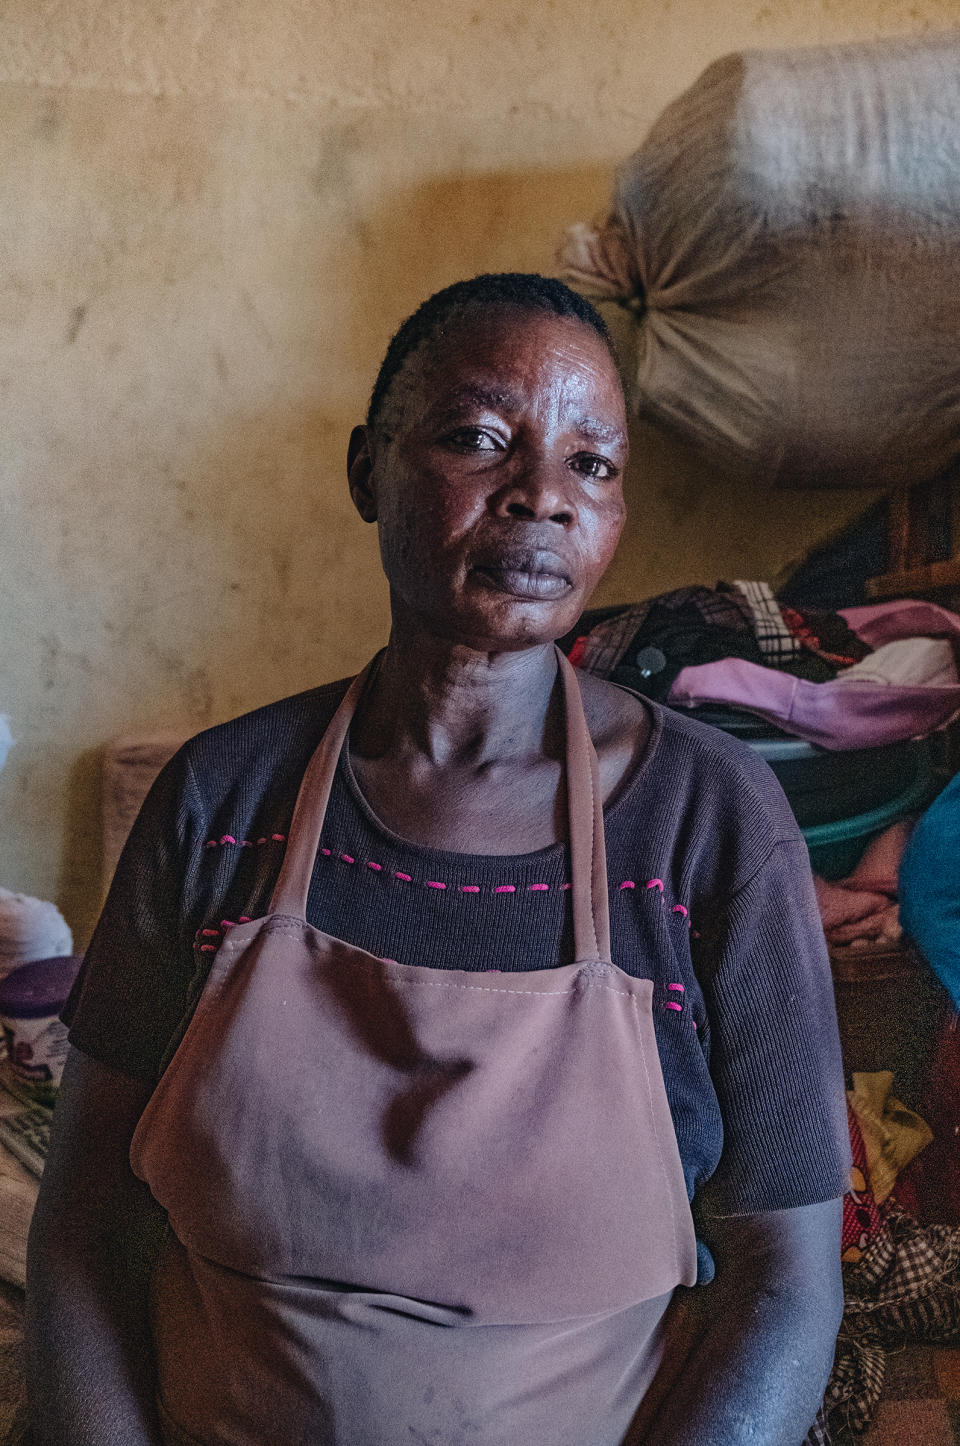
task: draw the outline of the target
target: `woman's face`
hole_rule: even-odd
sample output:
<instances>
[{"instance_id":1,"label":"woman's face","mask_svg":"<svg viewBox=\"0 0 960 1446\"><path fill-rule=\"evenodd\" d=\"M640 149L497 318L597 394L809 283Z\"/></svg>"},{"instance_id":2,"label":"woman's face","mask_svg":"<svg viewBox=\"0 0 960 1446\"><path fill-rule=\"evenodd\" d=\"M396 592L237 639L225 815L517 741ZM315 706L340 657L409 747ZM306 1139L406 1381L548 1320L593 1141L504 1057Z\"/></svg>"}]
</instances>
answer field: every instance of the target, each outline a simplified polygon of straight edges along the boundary
<instances>
[{"instance_id":1,"label":"woman's face","mask_svg":"<svg viewBox=\"0 0 960 1446\"><path fill-rule=\"evenodd\" d=\"M628 455L623 393L614 363L598 334L579 321L509 308L467 312L407 362L391 388L382 419L371 438L358 429L351 446L351 491L362 517L378 522L382 561L390 586L395 623L486 651L517 649L555 639L572 627L613 555L624 521L622 476Z\"/></svg>"}]
</instances>

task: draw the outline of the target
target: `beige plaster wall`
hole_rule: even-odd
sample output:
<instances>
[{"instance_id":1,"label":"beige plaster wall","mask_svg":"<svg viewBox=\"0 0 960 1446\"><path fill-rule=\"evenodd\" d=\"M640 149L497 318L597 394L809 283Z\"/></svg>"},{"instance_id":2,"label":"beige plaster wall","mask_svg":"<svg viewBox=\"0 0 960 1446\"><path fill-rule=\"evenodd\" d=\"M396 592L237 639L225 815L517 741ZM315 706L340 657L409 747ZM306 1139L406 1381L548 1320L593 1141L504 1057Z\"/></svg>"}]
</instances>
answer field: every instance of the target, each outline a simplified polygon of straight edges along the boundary
<instances>
[{"instance_id":1,"label":"beige plaster wall","mask_svg":"<svg viewBox=\"0 0 960 1446\"><path fill-rule=\"evenodd\" d=\"M18 740L0 780L0 884L57 899L82 942L100 901L97 749L108 736L183 721L195 727L356 667L384 637L387 617L373 534L349 510L341 460L386 341L400 319L430 290L477 269L549 269L559 232L604 205L612 166L635 145L661 108L716 55L743 45L805 43L945 28L960 19L957 0L629 0L472 0L351 0L8 0L0 18L0 642L0 703ZM863 496L767 495L710 472L667 439L639 434L630 484L633 521L602 598L630 597L690 580L765 574L865 502Z\"/></svg>"}]
</instances>

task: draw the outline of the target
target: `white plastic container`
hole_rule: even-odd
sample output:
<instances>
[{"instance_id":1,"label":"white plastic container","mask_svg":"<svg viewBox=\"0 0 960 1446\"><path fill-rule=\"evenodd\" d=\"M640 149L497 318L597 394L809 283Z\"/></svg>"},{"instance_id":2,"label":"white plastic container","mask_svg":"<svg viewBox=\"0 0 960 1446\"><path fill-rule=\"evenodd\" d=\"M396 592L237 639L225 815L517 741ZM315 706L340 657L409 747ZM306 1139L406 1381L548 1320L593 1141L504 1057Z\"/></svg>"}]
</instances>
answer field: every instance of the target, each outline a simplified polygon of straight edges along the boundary
<instances>
[{"instance_id":1,"label":"white plastic container","mask_svg":"<svg viewBox=\"0 0 960 1446\"><path fill-rule=\"evenodd\" d=\"M68 1051L67 1027L58 1019L83 961L80 957L69 955L23 963L0 982L0 1023L5 1038L10 1071L15 1082L39 1102L51 1105L54 1101Z\"/></svg>"}]
</instances>

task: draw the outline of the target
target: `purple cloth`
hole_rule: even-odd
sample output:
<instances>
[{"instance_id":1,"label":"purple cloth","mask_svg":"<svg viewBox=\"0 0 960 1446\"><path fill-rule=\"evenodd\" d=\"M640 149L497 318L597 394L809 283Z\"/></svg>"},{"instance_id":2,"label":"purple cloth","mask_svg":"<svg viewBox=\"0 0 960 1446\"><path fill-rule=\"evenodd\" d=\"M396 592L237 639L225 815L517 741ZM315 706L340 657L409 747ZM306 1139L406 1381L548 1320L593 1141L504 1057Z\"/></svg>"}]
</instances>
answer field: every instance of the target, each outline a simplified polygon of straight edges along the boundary
<instances>
[{"instance_id":1,"label":"purple cloth","mask_svg":"<svg viewBox=\"0 0 960 1446\"><path fill-rule=\"evenodd\" d=\"M669 694L669 704L690 707L705 703L722 703L760 714L785 730L823 748L837 750L873 747L927 735L960 715L960 686L901 686L849 681L815 683L741 659L733 658L682 669ZM909 599L841 610L841 617L873 649L898 639L926 636L960 638L960 617L933 603Z\"/></svg>"}]
</instances>

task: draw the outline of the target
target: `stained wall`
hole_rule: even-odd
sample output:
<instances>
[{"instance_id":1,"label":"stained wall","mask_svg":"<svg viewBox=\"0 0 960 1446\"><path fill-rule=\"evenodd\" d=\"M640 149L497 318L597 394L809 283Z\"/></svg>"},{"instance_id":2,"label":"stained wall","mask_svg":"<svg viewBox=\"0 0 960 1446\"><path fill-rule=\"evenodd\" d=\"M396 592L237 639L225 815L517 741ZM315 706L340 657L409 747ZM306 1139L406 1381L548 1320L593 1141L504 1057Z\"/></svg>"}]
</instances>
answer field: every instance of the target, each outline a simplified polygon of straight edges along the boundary
<instances>
[{"instance_id":1,"label":"stained wall","mask_svg":"<svg viewBox=\"0 0 960 1446\"><path fill-rule=\"evenodd\" d=\"M459 276L486 269L548 269L563 226L603 207L613 165L636 145L655 115L717 55L742 46L812 43L946 28L960 19L957 0L806 0L774 5L730 0L544 0L521 7L510 0L351 0L7 0L0 23L0 704L18 741L0 778L0 884L57 899L82 943L99 904L98 752L105 738L171 724L202 725L356 667L384 639L387 613L373 534L350 511L342 455L394 326L425 294ZM715 474L671 440L638 430L629 488L633 519L600 600L634 597L686 581L766 574L865 504L863 495L776 494Z\"/></svg>"}]
</instances>

